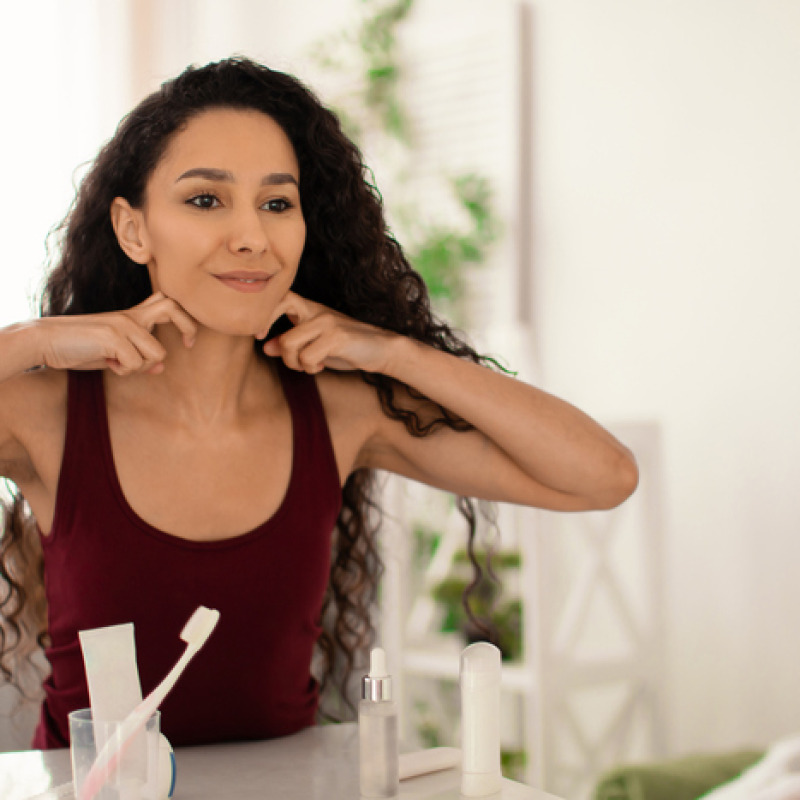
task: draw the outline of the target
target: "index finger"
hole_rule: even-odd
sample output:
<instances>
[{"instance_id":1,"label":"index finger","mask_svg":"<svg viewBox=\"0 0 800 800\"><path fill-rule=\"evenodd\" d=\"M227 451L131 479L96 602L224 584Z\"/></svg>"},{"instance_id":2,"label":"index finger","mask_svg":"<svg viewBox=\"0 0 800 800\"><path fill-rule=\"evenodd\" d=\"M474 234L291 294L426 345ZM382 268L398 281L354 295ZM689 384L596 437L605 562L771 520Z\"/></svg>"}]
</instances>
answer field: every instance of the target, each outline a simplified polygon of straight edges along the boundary
<instances>
[{"instance_id":1,"label":"index finger","mask_svg":"<svg viewBox=\"0 0 800 800\"><path fill-rule=\"evenodd\" d=\"M275 323L281 316L286 315L290 320L295 325L310 315L312 302L289 290L281 301L277 304L269 318L268 322L256 336L257 339L262 339L267 336Z\"/></svg>"},{"instance_id":2,"label":"index finger","mask_svg":"<svg viewBox=\"0 0 800 800\"><path fill-rule=\"evenodd\" d=\"M162 295L160 299L153 303L140 308L140 323L150 330L156 325L171 322L181 333L187 347L193 344L197 331L197 324L191 316L176 302L170 298Z\"/></svg>"}]
</instances>

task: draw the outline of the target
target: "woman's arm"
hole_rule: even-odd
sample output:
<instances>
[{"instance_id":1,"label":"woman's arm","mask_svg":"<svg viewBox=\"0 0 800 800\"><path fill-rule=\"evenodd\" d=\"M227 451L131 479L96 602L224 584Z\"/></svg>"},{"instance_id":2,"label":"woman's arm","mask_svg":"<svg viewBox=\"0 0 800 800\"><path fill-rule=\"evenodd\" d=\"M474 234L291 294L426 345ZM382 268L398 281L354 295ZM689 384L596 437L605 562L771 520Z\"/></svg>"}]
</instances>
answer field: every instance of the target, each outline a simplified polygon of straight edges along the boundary
<instances>
[{"instance_id":1,"label":"woman's arm","mask_svg":"<svg viewBox=\"0 0 800 800\"><path fill-rule=\"evenodd\" d=\"M442 481L459 493L560 510L578 510L615 507L635 490L639 476L633 455L607 431L574 406L529 384L408 339L398 339L393 346L394 356L387 367L386 374L412 387L471 424L475 432L463 434L445 428L428 440L405 436L393 425L381 422L361 453L366 465L398 471L441 485Z\"/></svg>"},{"instance_id":2,"label":"woman's arm","mask_svg":"<svg viewBox=\"0 0 800 800\"><path fill-rule=\"evenodd\" d=\"M35 366L46 366L58 369L95 369L108 368L120 375L157 369L167 355L164 348L152 334L155 325L173 322L183 335L188 347L196 333L196 324L177 303L158 292L129 310L92 314L44 317L15 325L0 331L0 383Z\"/></svg>"},{"instance_id":3,"label":"woman's arm","mask_svg":"<svg viewBox=\"0 0 800 800\"><path fill-rule=\"evenodd\" d=\"M4 328L0 328L0 384L7 380L41 364L42 364L38 333L34 330L38 321L32 321L13 324Z\"/></svg>"},{"instance_id":4,"label":"woman's arm","mask_svg":"<svg viewBox=\"0 0 800 800\"><path fill-rule=\"evenodd\" d=\"M281 356L289 367L315 373L326 367L342 370L358 369L382 373L403 383L470 423L475 430L464 433L443 427L427 437L412 437L401 423L383 415L373 395L369 415L371 424L353 460L353 468L369 467L389 470L461 494L560 510L579 510L615 507L635 490L639 475L633 455L607 431L572 405L528 384L418 342L358 322L291 294L279 308L296 326L264 347L268 354ZM353 411L363 414L370 401L354 393ZM401 402L412 406L416 401L406 396ZM418 400L420 414L431 413Z\"/></svg>"}]
</instances>

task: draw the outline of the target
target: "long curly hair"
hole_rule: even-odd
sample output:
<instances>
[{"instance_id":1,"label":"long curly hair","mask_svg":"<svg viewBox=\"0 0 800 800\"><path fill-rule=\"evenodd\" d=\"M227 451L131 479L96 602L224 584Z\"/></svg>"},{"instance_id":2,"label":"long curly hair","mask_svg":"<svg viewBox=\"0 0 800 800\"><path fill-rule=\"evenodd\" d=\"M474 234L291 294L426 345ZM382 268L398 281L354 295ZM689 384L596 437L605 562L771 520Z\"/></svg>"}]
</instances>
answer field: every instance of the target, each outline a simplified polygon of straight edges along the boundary
<instances>
[{"instance_id":1,"label":"long curly hair","mask_svg":"<svg viewBox=\"0 0 800 800\"><path fill-rule=\"evenodd\" d=\"M306 242L293 288L299 294L362 321L411 337L441 350L478 363L492 362L477 354L453 329L434 315L424 282L409 264L385 223L381 199L359 150L342 131L337 117L295 78L239 56L200 67L190 67L142 101L121 123L83 178L70 211L57 229L58 253L43 290L40 309L43 316L85 314L129 308L145 299L152 291L147 271L124 255L111 226L109 210L114 197L124 197L134 208L144 205L146 183L171 140L196 115L213 108L257 110L276 120L291 141L299 164L300 199L307 226ZM331 571L322 617L323 632L319 638L317 671L322 691L336 689L347 707L347 678L375 637L371 617L382 567L375 542L381 516L374 473L361 469L350 476L343 489L343 505L333 533ZM0 671L13 683L20 656L47 642L45 613L40 590L43 572L35 531L26 515L24 502L18 495L5 513L5 529L0 550L0 616L5 621L0 636ZM376 390L384 413L402 422L412 436L425 436L443 425L463 431L470 426L441 407L424 419L398 402L398 383L382 374L360 373ZM462 498L471 546L475 530L475 515Z\"/></svg>"}]
</instances>

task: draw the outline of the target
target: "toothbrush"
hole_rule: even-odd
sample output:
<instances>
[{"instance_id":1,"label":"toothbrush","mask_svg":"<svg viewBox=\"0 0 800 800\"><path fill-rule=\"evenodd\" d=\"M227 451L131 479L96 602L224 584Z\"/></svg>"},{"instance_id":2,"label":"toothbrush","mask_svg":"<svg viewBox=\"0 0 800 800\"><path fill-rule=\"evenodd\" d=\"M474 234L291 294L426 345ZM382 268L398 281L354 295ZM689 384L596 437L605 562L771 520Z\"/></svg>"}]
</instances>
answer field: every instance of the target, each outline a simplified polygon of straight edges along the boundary
<instances>
[{"instance_id":1,"label":"toothbrush","mask_svg":"<svg viewBox=\"0 0 800 800\"><path fill-rule=\"evenodd\" d=\"M217 624L220 615L219 611L201 606L195 610L180 633L180 638L188 644L183 654L160 684L125 718L114 737L108 741L96 758L88 774L81 790L79 800L93 800L102 787L118 766L122 756L136 735L163 701L178 679L191 658L200 650Z\"/></svg>"}]
</instances>

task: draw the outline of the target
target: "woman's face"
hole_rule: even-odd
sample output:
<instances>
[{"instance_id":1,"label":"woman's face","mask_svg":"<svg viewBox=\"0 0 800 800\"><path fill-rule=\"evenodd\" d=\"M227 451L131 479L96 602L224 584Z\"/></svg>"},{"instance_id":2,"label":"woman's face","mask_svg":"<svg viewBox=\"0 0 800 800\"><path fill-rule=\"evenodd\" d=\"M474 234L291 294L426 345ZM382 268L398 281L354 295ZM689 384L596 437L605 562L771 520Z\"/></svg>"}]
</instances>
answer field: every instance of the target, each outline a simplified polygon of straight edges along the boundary
<instances>
[{"instance_id":1,"label":"woman's face","mask_svg":"<svg viewBox=\"0 0 800 800\"><path fill-rule=\"evenodd\" d=\"M305 223L300 205L298 164L292 145L281 127L265 114L251 110L212 109L201 113L173 138L147 184L145 202L141 211L141 236L147 251L147 265L154 288L175 300L203 326L231 335L252 335L262 331L277 303L283 298L294 281L305 240Z\"/></svg>"}]
</instances>

